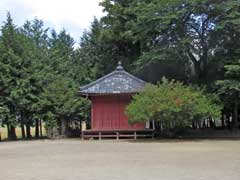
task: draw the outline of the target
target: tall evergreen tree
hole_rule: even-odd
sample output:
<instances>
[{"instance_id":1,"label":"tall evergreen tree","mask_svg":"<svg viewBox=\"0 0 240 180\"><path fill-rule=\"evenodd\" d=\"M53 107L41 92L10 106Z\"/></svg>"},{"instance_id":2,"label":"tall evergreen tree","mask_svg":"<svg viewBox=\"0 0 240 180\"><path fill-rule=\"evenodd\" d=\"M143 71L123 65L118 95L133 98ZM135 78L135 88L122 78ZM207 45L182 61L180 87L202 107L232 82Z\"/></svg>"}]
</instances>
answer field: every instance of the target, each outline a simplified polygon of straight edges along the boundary
<instances>
[{"instance_id":1,"label":"tall evergreen tree","mask_svg":"<svg viewBox=\"0 0 240 180\"><path fill-rule=\"evenodd\" d=\"M219 80L217 81L217 85L220 86L219 91L220 95L221 94L226 106L227 105L230 106L232 111L233 122L232 123L233 127L238 128L239 128L239 113L240 93L240 59L239 62L235 64L227 65L225 66L226 70L225 75L225 79L223 80Z\"/></svg>"},{"instance_id":2,"label":"tall evergreen tree","mask_svg":"<svg viewBox=\"0 0 240 180\"><path fill-rule=\"evenodd\" d=\"M8 127L9 134L9 138L16 138L15 130L15 126L17 125L21 112L26 110L33 97L31 95L32 88L30 84L30 77L32 69L31 68L31 57L29 53L30 51L31 43L28 38L19 31L13 23L10 13L8 13L6 21L2 28L2 34L0 43L1 59L2 68L1 75L1 80L2 86L4 90L2 96L4 104L9 108L9 115L6 119L6 123ZM27 116L26 121L28 125L28 129L30 129L31 120ZM30 137L30 134L27 135Z\"/></svg>"},{"instance_id":3,"label":"tall evergreen tree","mask_svg":"<svg viewBox=\"0 0 240 180\"><path fill-rule=\"evenodd\" d=\"M29 49L29 53L31 57L32 63L32 70L30 75L29 76L30 81L32 89L32 96L33 98L31 102L28 106L30 113L32 116L32 124L35 124L35 137L39 137L42 128L41 124L42 118L47 109L42 102L45 100L41 98L41 94L43 91L44 85L46 84L48 77L51 72L49 71L48 62L49 62L48 51L49 47L48 46L49 42L48 41L48 27L46 30L44 27L43 21L36 19L32 20L34 21L26 21L22 28L20 29L23 34L28 37L31 42L31 49ZM23 114L22 112L22 118L24 118ZM40 127L40 132L39 130Z\"/></svg>"}]
</instances>

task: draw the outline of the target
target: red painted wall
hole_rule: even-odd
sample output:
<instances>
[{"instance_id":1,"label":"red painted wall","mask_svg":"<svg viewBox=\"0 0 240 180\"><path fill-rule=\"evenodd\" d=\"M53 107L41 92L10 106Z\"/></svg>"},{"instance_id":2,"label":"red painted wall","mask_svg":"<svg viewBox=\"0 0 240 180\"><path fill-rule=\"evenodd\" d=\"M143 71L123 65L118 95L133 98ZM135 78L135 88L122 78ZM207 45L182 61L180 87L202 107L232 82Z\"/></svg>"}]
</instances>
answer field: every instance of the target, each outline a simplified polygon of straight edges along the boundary
<instances>
[{"instance_id":1,"label":"red painted wall","mask_svg":"<svg viewBox=\"0 0 240 180\"><path fill-rule=\"evenodd\" d=\"M146 124L142 123L138 123L133 125L129 125L128 123L128 119L124 112L126 107L130 102L131 100L131 96L129 95L112 96L108 95L110 96L95 96L90 99L92 99L91 128L93 130L121 130L140 129L144 129Z\"/></svg>"}]
</instances>

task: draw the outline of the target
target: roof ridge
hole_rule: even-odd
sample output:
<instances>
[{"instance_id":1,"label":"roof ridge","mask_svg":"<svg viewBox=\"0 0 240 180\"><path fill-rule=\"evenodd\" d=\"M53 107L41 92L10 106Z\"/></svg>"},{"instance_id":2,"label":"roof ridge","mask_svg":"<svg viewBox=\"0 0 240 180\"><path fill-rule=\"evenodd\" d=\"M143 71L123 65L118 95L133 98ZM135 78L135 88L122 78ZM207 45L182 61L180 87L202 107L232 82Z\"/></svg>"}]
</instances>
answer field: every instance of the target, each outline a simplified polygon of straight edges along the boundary
<instances>
[{"instance_id":1,"label":"roof ridge","mask_svg":"<svg viewBox=\"0 0 240 180\"><path fill-rule=\"evenodd\" d=\"M110 76L114 74L120 73L124 73L131 77L137 81L141 82L142 83L146 83L146 82L129 73L123 69L124 70L115 70L110 73L109 73L106 75L88 84L81 87L80 86L80 91L85 89L93 85L97 84L97 83L102 81Z\"/></svg>"}]
</instances>

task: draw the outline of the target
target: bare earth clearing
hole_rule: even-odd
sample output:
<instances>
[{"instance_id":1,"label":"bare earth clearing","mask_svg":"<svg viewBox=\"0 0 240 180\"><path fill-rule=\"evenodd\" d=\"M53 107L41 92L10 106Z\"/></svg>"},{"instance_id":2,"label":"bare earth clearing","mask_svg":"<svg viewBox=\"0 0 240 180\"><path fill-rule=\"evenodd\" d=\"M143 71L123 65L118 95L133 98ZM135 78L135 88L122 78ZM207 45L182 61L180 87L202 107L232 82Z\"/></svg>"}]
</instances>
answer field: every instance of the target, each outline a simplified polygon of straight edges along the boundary
<instances>
[{"instance_id":1,"label":"bare earth clearing","mask_svg":"<svg viewBox=\"0 0 240 180\"><path fill-rule=\"evenodd\" d=\"M3 180L121 180L215 180L240 180L240 141L211 140L181 141L113 141L106 140L102 141L59 140L53 141L49 140L44 140L40 141L10 142L0 143L0 179Z\"/></svg>"}]
</instances>

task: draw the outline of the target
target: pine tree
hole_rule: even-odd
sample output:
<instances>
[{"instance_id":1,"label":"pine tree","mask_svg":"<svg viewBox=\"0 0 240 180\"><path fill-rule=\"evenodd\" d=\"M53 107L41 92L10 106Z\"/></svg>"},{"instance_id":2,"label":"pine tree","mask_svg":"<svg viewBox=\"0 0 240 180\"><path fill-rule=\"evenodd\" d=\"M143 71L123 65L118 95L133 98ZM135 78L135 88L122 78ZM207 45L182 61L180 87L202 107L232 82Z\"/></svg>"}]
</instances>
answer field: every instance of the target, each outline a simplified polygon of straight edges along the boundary
<instances>
[{"instance_id":1,"label":"pine tree","mask_svg":"<svg viewBox=\"0 0 240 180\"><path fill-rule=\"evenodd\" d=\"M22 62L21 56L24 54L22 46L20 42L21 41L21 37L16 27L13 23L10 13L8 13L6 21L2 27L1 31L2 35L0 41L0 49L1 57L0 55L1 70L0 74L1 80L1 101L6 108L8 108L9 113L5 115L4 122L7 126L8 132L8 139L15 139L16 137L15 128L17 124L17 118L16 120L17 110L17 106L15 100L20 92L19 88L18 88L21 83L20 81L22 74L20 73Z\"/></svg>"}]
</instances>

